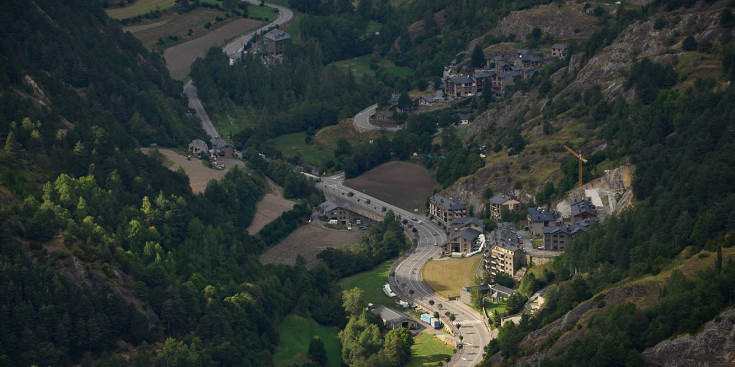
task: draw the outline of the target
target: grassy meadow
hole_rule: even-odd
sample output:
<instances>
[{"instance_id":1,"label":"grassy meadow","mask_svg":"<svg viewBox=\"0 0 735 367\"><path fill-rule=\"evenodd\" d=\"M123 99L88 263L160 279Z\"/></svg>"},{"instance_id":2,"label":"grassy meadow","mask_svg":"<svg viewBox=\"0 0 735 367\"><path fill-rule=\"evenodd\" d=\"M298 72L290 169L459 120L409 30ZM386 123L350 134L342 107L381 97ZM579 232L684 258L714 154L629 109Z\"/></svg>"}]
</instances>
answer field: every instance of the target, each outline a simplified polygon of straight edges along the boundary
<instances>
[{"instance_id":1,"label":"grassy meadow","mask_svg":"<svg viewBox=\"0 0 735 367\"><path fill-rule=\"evenodd\" d=\"M280 341L274 356L274 362L276 366L281 366L300 365L308 361L308 346L313 336L320 336L323 342L328 359L328 367L339 367L341 360L341 350L337 336L338 330L320 325L310 318L306 318L293 314L286 317L279 326L278 331L280 337Z\"/></svg>"}]
</instances>

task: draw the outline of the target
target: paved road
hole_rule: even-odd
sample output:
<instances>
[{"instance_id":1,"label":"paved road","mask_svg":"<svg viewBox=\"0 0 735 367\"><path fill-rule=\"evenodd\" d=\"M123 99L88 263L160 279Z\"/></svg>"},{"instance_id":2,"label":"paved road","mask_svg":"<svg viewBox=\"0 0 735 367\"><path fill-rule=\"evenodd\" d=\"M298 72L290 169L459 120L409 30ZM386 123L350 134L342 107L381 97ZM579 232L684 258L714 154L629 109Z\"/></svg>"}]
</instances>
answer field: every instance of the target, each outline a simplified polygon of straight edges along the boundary
<instances>
[{"instance_id":1,"label":"paved road","mask_svg":"<svg viewBox=\"0 0 735 367\"><path fill-rule=\"evenodd\" d=\"M239 58L240 53L242 50L244 45L252 39L253 34L261 32L271 27L278 25L279 27L287 24L292 21L294 16L291 10L282 6L269 3L265 3L265 6L273 8L278 10L277 18L272 22L252 32L243 35L235 39L223 47L224 52L231 58ZM251 4L258 5L261 3L256 0L244 0Z\"/></svg>"},{"instance_id":2,"label":"paved road","mask_svg":"<svg viewBox=\"0 0 735 367\"><path fill-rule=\"evenodd\" d=\"M464 346L454 357L449 365L465 367L475 366L481 362L485 346L494 336L485 325L481 315L460 301L448 301L437 295L424 284L421 275L421 270L427 259L439 257L440 249L439 245L444 242L446 238L443 231L424 216L419 216L369 196L363 193L356 193L353 189L343 186L344 174L324 178L316 185L327 194L338 197L344 201L382 215L382 208L385 207L401 217L410 219L416 216L422 223L415 221L414 225L417 229L418 243L415 252L396 267L394 278L391 283L398 285L398 294L409 294L413 290L408 301L421 303L431 308L443 315L447 311L456 315L455 324L461 324L459 331L463 337L462 342ZM428 306L430 300L434 300L434 306ZM443 304L441 311L437 307L439 303ZM350 191L356 194L350 196ZM365 200L371 200L368 205ZM460 341L457 336L455 340Z\"/></svg>"},{"instance_id":3,"label":"paved road","mask_svg":"<svg viewBox=\"0 0 735 367\"><path fill-rule=\"evenodd\" d=\"M358 132L364 132L372 130L377 130L396 131L400 129L400 127L393 127L387 128L374 125L370 123L370 117L376 114L377 104L374 104L356 114L353 119L353 123Z\"/></svg>"},{"instance_id":4,"label":"paved road","mask_svg":"<svg viewBox=\"0 0 735 367\"><path fill-rule=\"evenodd\" d=\"M184 89L184 93L188 98L188 103L189 107L194 109L197 115L200 119L203 127L206 133L212 138L219 136L218 132L214 126L207 113L197 96L197 88L193 84L191 80L185 84Z\"/></svg>"},{"instance_id":5,"label":"paved road","mask_svg":"<svg viewBox=\"0 0 735 367\"><path fill-rule=\"evenodd\" d=\"M281 26L290 23L293 19L293 12L289 9L275 4L265 3L266 6L278 9L278 14L276 19L272 22L254 31L248 33L237 38L224 46L223 51L229 56L234 58L239 56L244 44L248 42L256 32L260 32L276 25ZM197 90L191 80L185 84L183 92L188 98L188 105L195 110L197 115L202 122L202 126L209 136L213 138L220 136L210 119L197 95ZM259 5L260 2L256 0L245 0L254 5Z\"/></svg>"}]
</instances>

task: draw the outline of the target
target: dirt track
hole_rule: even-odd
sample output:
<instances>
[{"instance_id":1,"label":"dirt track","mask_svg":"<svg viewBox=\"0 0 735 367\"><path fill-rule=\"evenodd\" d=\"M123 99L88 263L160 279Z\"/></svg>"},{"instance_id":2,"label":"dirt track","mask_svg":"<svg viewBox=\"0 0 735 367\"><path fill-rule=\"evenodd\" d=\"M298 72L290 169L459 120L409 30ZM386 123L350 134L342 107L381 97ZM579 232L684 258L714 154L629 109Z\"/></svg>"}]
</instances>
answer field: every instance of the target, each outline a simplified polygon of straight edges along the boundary
<instances>
[{"instance_id":1,"label":"dirt track","mask_svg":"<svg viewBox=\"0 0 735 367\"><path fill-rule=\"evenodd\" d=\"M296 261L296 257L300 255L305 259L307 268L311 268L316 265L318 261L316 257L321 251L329 247L337 247L341 246L350 247L357 243L359 239L366 232L358 230L349 231L345 230L337 230L324 228L319 221L312 221L312 223L301 227L292 233L286 238L265 252L260 258L261 264L283 264L294 265Z\"/></svg>"},{"instance_id":2,"label":"dirt track","mask_svg":"<svg viewBox=\"0 0 735 367\"><path fill-rule=\"evenodd\" d=\"M174 163L168 168L175 172L179 167L183 168L189 178L191 188L194 193L200 193L204 191L209 180L222 178L232 167L236 165L244 169L245 163L241 160L229 158L221 158L220 160L225 162L226 167L224 170L220 170L209 168L203 165L203 162L198 159L187 160L187 158L169 149L159 148L159 152ZM144 148L141 150L145 153L150 152L150 148Z\"/></svg>"},{"instance_id":3,"label":"dirt track","mask_svg":"<svg viewBox=\"0 0 735 367\"><path fill-rule=\"evenodd\" d=\"M437 183L422 166L406 162L392 161L377 167L356 178L345 181L345 185L403 209L411 211L420 207L432 193Z\"/></svg>"},{"instance_id":4,"label":"dirt track","mask_svg":"<svg viewBox=\"0 0 735 367\"><path fill-rule=\"evenodd\" d=\"M266 225L276 219L284 212L292 209L295 203L284 198L282 188L281 188L269 179L268 182L271 192L266 194L262 200L257 205L257 210L253 221L248 229L248 234L255 234Z\"/></svg>"},{"instance_id":5,"label":"dirt track","mask_svg":"<svg viewBox=\"0 0 735 367\"><path fill-rule=\"evenodd\" d=\"M164 57L172 78L182 80L189 72L191 68L191 64L199 57L204 57L206 53L210 48L224 44L227 40L247 31L258 27L262 23L251 19L237 19L201 37L175 46L168 49L164 52Z\"/></svg>"}]
</instances>

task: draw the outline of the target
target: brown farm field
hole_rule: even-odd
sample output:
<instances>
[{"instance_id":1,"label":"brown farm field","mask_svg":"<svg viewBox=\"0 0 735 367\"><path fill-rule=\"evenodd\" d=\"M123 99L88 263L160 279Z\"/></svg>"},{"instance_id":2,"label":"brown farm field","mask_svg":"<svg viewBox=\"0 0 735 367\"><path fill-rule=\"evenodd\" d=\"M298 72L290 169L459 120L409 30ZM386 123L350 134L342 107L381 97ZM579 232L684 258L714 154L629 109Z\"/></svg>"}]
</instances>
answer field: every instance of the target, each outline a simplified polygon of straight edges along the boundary
<instances>
[{"instance_id":1,"label":"brown farm field","mask_svg":"<svg viewBox=\"0 0 735 367\"><path fill-rule=\"evenodd\" d=\"M462 287L474 285L479 263L482 259L482 255L475 255L475 256L461 259L449 258L444 258L439 260L427 261L422 271L422 276L427 285L438 294L447 298L459 296L460 290Z\"/></svg>"},{"instance_id":2,"label":"brown farm field","mask_svg":"<svg viewBox=\"0 0 735 367\"><path fill-rule=\"evenodd\" d=\"M194 39L202 36L209 32L204 26L207 22L212 22L213 27L217 27L222 25L230 19L226 19L221 23L215 22L217 16L224 18L225 12L215 9L199 8L191 12L185 14L181 14L172 12L167 14L160 19L150 20L145 20L140 23L124 27L123 30L130 32L146 46L150 47L160 38L176 35L184 39ZM193 32L191 36L187 35L189 28Z\"/></svg>"},{"instance_id":3,"label":"brown farm field","mask_svg":"<svg viewBox=\"0 0 735 367\"><path fill-rule=\"evenodd\" d=\"M188 158L170 149L158 148L159 152L168 160L163 164L173 171L177 171L179 167L183 168L189 178L190 185L194 193L203 193L209 180L214 179L220 179L235 165L245 168L245 163L241 160L229 158L220 159L226 163L225 170L220 170L209 168L203 165L203 162L197 159L186 160ZM147 154L153 150L150 148L143 148L142 151Z\"/></svg>"},{"instance_id":4,"label":"brown farm field","mask_svg":"<svg viewBox=\"0 0 735 367\"><path fill-rule=\"evenodd\" d=\"M323 227L322 223L317 220L312 220L312 223L303 226L299 228L283 240L263 253L260 258L261 264L283 264L294 265L296 261L296 257L300 255L304 258L307 268L312 268L318 263L317 254L328 247L353 247L366 232L357 230L352 231L331 229Z\"/></svg>"},{"instance_id":5,"label":"brown farm field","mask_svg":"<svg viewBox=\"0 0 735 367\"><path fill-rule=\"evenodd\" d=\"M283 189L269 179L267 179L271 192L266 194L262 200L258 202L255 216L251 224L248 229L248 233L252 235L256 233L266 225L279 217L282 213L292 209L295 204L295 202L288 200L283 197Z\"/></svg>"},{"instance_id":6,"label":"brown farm field","mask_svg":"<svg viewBox=\"0 0 735 367\"><path fill-rule=\"evenodd\" d=\"M401 208L410 211L421 207L432 193L437 183L424 167L411 163L399 161L392 161L379 166L358 177L345 181L345 185L354 189Z\"/></svg>"},{"instance_id":7,"label":"brown farm field","mask_svg":"<svg viewBox=\"0 0 735 367\"><path fill-rule=\"evenodd\" d=\"M164 52L164 58L172 78L179 80L184 79L189 72L192 64L198 57L204 57L207 51L212 47L223 45L228 40L247 31L257 28L262 22L250 19L239 18L224 25L210 32L203 36L172 47L168 49Z\"/></svg>"}]
</instances>

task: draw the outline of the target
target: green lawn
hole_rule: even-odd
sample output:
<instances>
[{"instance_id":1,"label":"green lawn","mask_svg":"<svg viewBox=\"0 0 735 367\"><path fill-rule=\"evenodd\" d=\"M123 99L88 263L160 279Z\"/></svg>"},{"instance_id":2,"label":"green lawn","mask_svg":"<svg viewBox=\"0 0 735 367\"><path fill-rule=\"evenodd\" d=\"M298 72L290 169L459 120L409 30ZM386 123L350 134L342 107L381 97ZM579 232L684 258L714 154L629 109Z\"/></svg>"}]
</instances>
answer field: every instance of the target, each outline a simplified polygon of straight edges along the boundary
<instances>
[{"instance_id":1,"label":"green lawn","mask_svg":"<svg viewBox=\"0 0 735 367\"><path fill-rule=\"evenodd\" d=\"M507 313L506 307L506 303L504 302L499 303L495 304L491 302L487 301L485 303L485 307L489 315L498 312L503 315L506 311Z\"/></svg>"},{"instance_id":2,"label":"green lawn","mask_svg":"<svg viewBox=\"0 0 735 367\"><path fill-rule=\"evenodd\" d=\"M229 132L233 135L248 127L253 127L252 121L248 119L252 114L247 109L237 105L230 105L227 109L227 114L220 113L216 114L209 114L216 128L223 137L228 137Z\"/></svg>"},{"instance_id":3,"label":"green lawn","mask_svg":"<svg viewBox=\"0 0 735 367\"><path fill-rule=\"evenodd\" d=\"M354 275L343 279L339 281L339 285L344 289L351 289L356 287L364 291L364 297L366 302L375 304L376 307L382 305L395 308L396 306L394 301L383 293L382 288L387 281L390 268L395 260L388 260L371 270Z\"/></svg>"},{"instance_id":4,"label":"green lawn","mask_svg":"<svg viewBox=\"0 0 735 367\"><path fill-rule=\"evenodd\" d=\"M280 336L280 341L274 356L274 361L276 366L287 366L295 364L302 364L308 360L307 354L309 344L313 336L320 336L324 344L328 359L328 365L331 367L339 367L341 360L341 349L337 338L338 330L320 325L310 318L308 319L292 314L285 318L278 328L278 332Z\"/></svg>"},{"instance_id":5,"label":"green lawn","mask_svg":"<svg viewBox=\"0 0 735 367\"><path fill-rule=\"evenodd\" d=\"M460 141L464 139L464 138L467 134L469 129L469 125L464 125L462 126L458 126L456 130L456 135L457 137Z\"/></svg>"},{"instance_id":6,"label":"green lawn","mask_svg":"<svg viewBox=\"0 0 735 367\"><path fill-rule=\"evenodd\" d=\"M304 162L319 164L327 160L334 158L333 152L328 148L318 144L313 144L309 145L304 142L305 132L301 132L284 135L274 138L273 141L277 149L283 153L284 157L289 158L299 154Z\"/></svg>"},{"instance_id":7,"label":"green lawn","mask_svg":"<svg viewBox=\"0 0 735 367\"><path fill-rule=\"evenodd\" d=\"M122 19L131 18L136 16L145 14L156 9L163 10L173 7L175 0L137 0L133 5L125 7L110 9L106 11L111 18L118 19Z\"/></svg>"},{"instance_id":8,"label":"green lawn","mask_svg":"<svg viewBox=\"0 0 735 367\"><path fill-rule=\"evenodd\" d=\"M384 60L379 63L379 66L387 72L395 75L400 77L404 77L413 75L413 71L408 67L396 66L392 61Z\"/></svg>"},{"instance_id":9,"label":"green lawn","mask_svg":"<svg viewBox=\"0 0 735 367\"><path fill-rule=\"evenodd\" d=\"M276 18L276 13L274 9L269 7L262 6L257 6L250 5L248 8L248 18L266 18L268 22Z\"/></svg>"},{"instance_id":10,"label":"green lawn","mask_svg":"<svg viewBox=\"0 0 735 367\"><path fill-rule=\"evenodd\" d=\"M435 366L442 366L446 356L451 356L453 353L453 347L446 345L442 341L431 334L423 333L415 340L415 344L411 347L411 361L404 367Z\"/></svg>"},{"instance_id":11,"label":"green lawn","mask_svg":"<svg viewBox=\"0 0 735 367\"><path fill-rule=\"evenodd\" d=\"M358 57L340 61L334 63L335 66L343 68L347 68L351 69L353 74L358 78L367 75L373 77L375 76L375 70L370 69L370 63L371 55L366 55Z\"/></svg>"}]
</instances>

